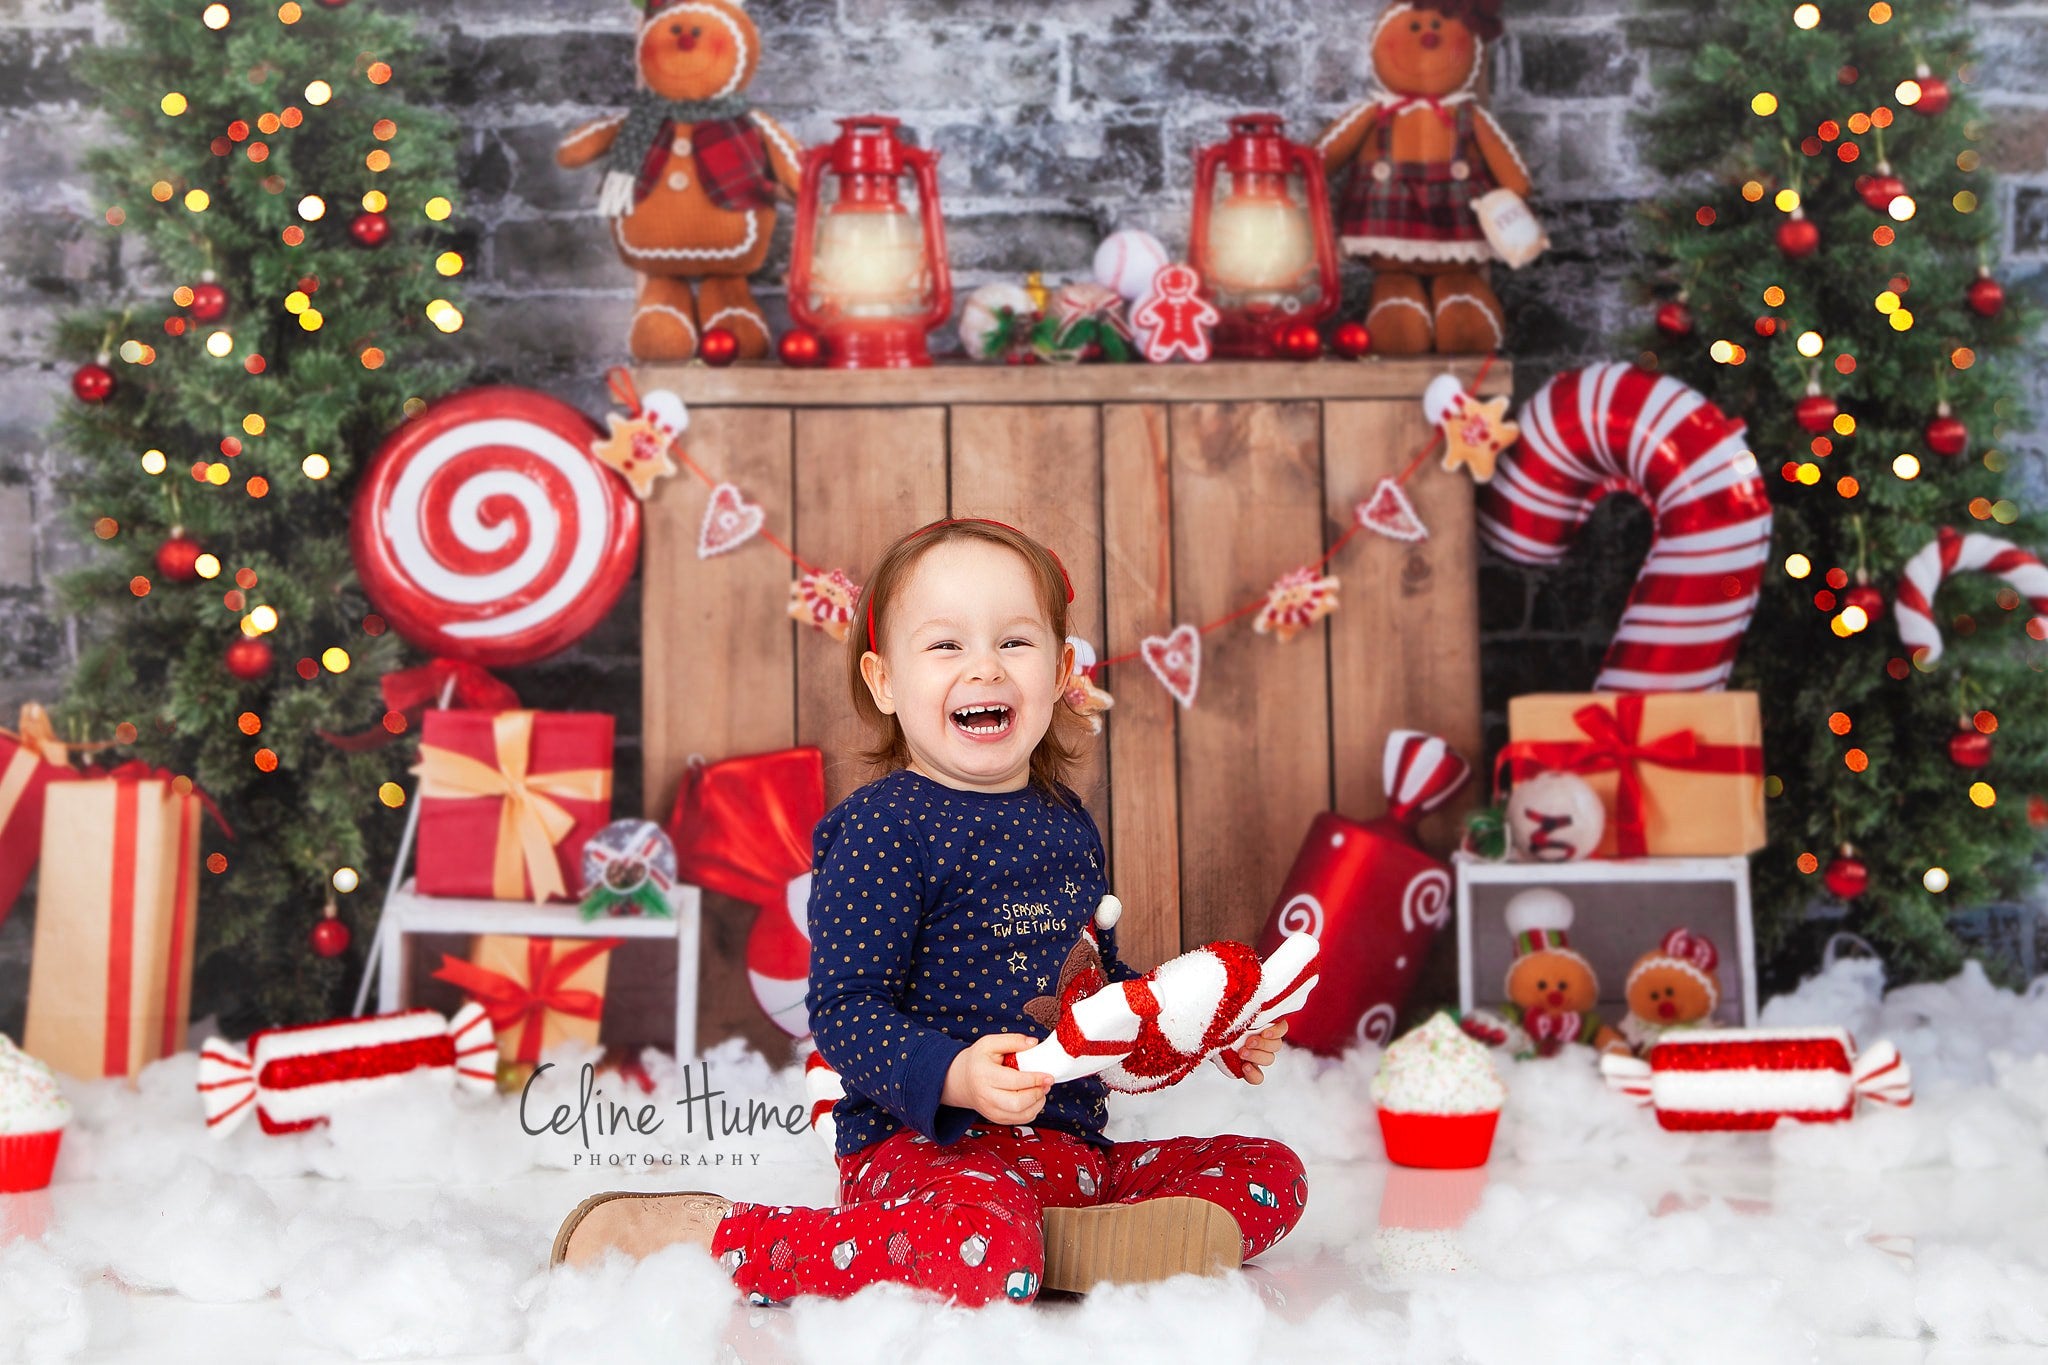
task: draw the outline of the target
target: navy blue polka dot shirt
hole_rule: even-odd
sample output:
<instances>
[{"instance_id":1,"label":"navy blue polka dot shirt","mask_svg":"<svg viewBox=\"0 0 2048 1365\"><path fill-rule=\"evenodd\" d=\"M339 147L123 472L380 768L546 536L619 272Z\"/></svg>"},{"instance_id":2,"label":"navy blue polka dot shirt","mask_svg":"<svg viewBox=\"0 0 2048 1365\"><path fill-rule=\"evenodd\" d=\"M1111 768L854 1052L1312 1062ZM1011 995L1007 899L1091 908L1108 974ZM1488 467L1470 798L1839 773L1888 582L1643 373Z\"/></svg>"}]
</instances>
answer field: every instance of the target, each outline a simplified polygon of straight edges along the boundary
<instances>
[{"instance_id":1,"label":"navy blue polka dot shirt","mask_svg":"<svg viewBox=\"0 0 2048 1365\"><path fill-rule=\"evenodd\" d=\"M905 768L859 789L828 814L814 830L814 879L807 911L811 942L807 1012L821 1056L839 1072L847 1095L834 1106L837 1155L848 1156L907 1126L941 1144L957 1140L980 1115L939 1103L948 1069L957 1054L978 1037L1002 1033L1046 1036L1022 1008L1033 997L1053 994L1060 969L1107 890L1104 847L1095 822L1078 800L1064 807L1034 786L998 793L956 789ZM1036 1122L1105 1146L1106 1085L1093 1076L1054 1085ZM1139 976L1119 962L1113 931L1102 935L1103 961L1113 981Z\"/></svg>"}]
</instances>

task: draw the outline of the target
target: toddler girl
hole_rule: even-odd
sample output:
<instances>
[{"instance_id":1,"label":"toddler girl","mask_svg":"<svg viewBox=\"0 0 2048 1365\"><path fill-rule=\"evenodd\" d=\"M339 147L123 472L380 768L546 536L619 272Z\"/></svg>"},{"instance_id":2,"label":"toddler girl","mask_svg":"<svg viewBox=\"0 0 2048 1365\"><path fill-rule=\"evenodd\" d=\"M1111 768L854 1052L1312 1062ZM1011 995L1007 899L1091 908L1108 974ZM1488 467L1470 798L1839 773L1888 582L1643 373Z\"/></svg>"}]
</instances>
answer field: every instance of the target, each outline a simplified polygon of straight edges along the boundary
<instances>
[{"instance_id":1,"label":"toddler girl","mask_svg":"<svg viewBox=\"0 0 2048 1365\"><path fill-rule=\"evenodd\" d=\"M815 829L808 1012L819 1052L840 1074L847 1096L834 1108L841 1205L822 1209L734 1203L712 1194L597 1195L573 1212L557 1238L554 1261L591 1262L613 1247L638 1256L685 1239L707 1247L757 1303L808 1293L843 1296L882 1280L915 1285L969 1304L1238 1265L1280 1241L1302 1216L1307 1192L1301 1161L1276 1140L1236 1136L1113 1143L1104 1138L1106 1086L1094 1075L1062 1083L1004 1064L1043 1035L1024 1005L1054 992L1062 966L1107 892L1102 839L1065 777L1077 757L1070 736L1087 726L1063 701L1075 670L1066 636L1072 588L1057 557L1022 533L993 521L954 518L900 538L870 571L849 643L853 703L880 739L868 758L890 771L833 809ZM1244 1077L1259 1083L1285 1023L1246 1038ZM1113 982L1138 976L1117 958L1113 924L1098 931L1103 966Z\"/></svg>"}]
</instances>

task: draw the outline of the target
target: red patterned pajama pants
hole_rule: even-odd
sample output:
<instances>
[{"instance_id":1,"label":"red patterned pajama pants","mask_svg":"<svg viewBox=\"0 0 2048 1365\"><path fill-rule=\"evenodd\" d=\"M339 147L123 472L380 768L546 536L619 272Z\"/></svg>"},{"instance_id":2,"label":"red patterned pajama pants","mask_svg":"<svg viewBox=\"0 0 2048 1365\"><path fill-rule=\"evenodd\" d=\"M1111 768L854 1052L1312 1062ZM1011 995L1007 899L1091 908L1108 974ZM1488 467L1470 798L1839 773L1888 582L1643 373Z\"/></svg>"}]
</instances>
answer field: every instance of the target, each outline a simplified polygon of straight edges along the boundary
<instances>
[{"instance_id":1,"label":"red patterned pajama pants","mask_svg":"<svg viewBox=\"0 0 2048 1365\"><path fill-rule=\"evenodd\" d=\"M988 1125L945 1147L906 1130L840 1160L842 1205L825 1209L738 1203L721 1223L711 1249L754 1302L779 1302L803 1293L843 1298L872 1283L895 1282L930 1290L970 1307L1005 1298L1024 1303L1036 1298L1043 1270L1042 1210L1049 1207L1079 1208L1172 1196L1202 1197L1229 1210L1242 1230L1244 1260L1278 1243L1301 1219L1307 1196L1303 1165L1291 1150L1275 1140L1231 1135L1120 1143L1104 1149L1055 1129Z\"/></svg>"}]
</instances>

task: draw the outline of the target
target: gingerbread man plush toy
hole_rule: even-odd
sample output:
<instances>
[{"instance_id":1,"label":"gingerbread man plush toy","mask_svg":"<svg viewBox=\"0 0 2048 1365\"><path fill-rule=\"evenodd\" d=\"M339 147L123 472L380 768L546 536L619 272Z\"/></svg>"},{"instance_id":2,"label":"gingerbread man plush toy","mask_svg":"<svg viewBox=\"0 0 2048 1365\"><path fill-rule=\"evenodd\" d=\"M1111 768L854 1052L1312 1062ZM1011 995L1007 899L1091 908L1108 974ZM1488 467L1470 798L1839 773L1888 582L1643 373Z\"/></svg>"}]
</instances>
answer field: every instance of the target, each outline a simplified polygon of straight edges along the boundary
<instances>
[{"instance_id":1,"label":"gingerbread man plush toy","mask_svg":"<svg viewBox=\"0 0 2048 1365\"><path fill-rule=\"evenodd\" d=\"M769 327L747 284L768 254L778 199L798 189L803 148L773 120L749 105L742 94L757 70L761 47L758 31L738 0L647 0L636 49L639 88L630 112L590 122L563 139L556 157L561 166L578 167L605 158L599 206L623 261L644 277L630 331L631 354L640 361L681 361L694 355L703 331L722 327L736 337L741 358L762 358L770 348Z\"/></svg>"},{"instance_id":2,"label":"gingerbread man plush toy","mask_svg":"<svg viewBox=\"0 0 2048 1365\"><path fill-rule=\"evenodd\" d=\"M1340 237L1347 255L1365 259L1375 271L1367 321L1377 350L1395 354L1484 352L1499 348L1504 336L1502 309L1487 280L1487 266L1498 258L1522 265L1542 247L1523 201L1530 188L1529 174L1511 140L1478 102L1475 91L1483 67L1484 41L1499 36L1498 0L1401 0L1382 11L1371 39L1371 61L1378 89L1327 127L1316 142L1332 184L1348 170L1350 179L1337 211ZM1512 258L1501 256L1482 218L1492 218L1497 237L1511 224L1520 229Z\"/></svg>"}]
</instances>

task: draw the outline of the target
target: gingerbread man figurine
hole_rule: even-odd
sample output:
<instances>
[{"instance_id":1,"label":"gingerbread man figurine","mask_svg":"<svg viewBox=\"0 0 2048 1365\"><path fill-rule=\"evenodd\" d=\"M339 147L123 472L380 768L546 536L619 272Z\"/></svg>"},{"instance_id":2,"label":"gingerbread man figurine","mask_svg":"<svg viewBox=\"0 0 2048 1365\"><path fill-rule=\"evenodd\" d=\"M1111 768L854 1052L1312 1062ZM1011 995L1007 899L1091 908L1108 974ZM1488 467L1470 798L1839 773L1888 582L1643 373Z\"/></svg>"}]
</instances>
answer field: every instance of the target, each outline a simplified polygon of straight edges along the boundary
<instances>
[{"instance_id":1,"label":"gingerbread man figurine","mask_svg":"<svg viewBox=\"0 0 2048 1365\"><path fill-rule=\"evenodd\" d=\"M1132 315L1132 324L1145 339L1143 352L1152 363L1168 363L1177 352L1198 363L1208 360L1211 351L1210 331L1220 319L1219 311L1200 295L1200 276L1191 266L1177 262L1161 268L1154 277L1151 290Z\"/></svg>"}]
</instances>

